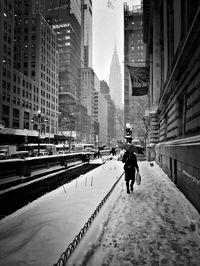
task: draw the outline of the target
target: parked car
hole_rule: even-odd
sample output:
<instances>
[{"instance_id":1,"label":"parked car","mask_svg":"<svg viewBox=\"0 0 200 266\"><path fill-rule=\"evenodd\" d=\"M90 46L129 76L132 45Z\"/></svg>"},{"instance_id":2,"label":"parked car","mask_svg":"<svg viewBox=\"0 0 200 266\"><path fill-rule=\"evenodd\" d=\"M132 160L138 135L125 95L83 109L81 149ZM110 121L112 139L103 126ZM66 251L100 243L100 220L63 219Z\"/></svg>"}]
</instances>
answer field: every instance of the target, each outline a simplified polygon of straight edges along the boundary
<instances>
[{"instance_id":1,"label":"parked car","mask_svg":"<svg viewBox=\"0 0 200 266\"><path fill-rule=\"evenodd\" d=\"M0 150L0 160L7 159L8 159L8 156L6 148L5 150Z\"/></svg>"},{"instance_id":2,"label":"parked car","mask_svg":"<svg viewBox=\"0 0 200 266\"><path fill-rule=\"evenodd\" d=\"M0 159L9 159L12 155L16 153L16 146L14 145L2 145L4 146L0 146Z\"/></svg>"}]
</instances>

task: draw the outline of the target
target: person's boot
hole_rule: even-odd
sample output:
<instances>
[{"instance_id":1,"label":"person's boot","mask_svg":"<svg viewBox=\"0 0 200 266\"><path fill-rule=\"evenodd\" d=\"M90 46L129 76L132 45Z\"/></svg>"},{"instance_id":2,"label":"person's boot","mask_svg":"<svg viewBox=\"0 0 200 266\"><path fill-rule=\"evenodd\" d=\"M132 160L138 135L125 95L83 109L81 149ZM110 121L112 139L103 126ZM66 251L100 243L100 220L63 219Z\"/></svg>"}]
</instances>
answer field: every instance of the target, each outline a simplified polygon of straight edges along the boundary
<instances>
[{"instance_id":1,"label":"person's boot","mask_svg":"<svg viewBox=\"0 0 200 266\"><path fill-rule=\"evenodd\" d=\"M134 183L132 181L130 185L130 190L133 191L134 190L133 187Z\"/></svg>"},{"instance_id":2,"label":"person's boot","mask_svg":"<svg viewBox=\"0 0 200 266\"><path fill-rule=\"evenodd\" d=\"M127 194L130 194L129 185L129 181L126 181Z\"/></svg>"},{"instance_id":3,"label":"person's boot","mask_svg":"<svg viewBox=\"0 0 200 266\"><path fill-rule=\"evenodd\" d=\"M127 194L130 194L129 186L127 186Z\"/></svg>"}]
</instances>

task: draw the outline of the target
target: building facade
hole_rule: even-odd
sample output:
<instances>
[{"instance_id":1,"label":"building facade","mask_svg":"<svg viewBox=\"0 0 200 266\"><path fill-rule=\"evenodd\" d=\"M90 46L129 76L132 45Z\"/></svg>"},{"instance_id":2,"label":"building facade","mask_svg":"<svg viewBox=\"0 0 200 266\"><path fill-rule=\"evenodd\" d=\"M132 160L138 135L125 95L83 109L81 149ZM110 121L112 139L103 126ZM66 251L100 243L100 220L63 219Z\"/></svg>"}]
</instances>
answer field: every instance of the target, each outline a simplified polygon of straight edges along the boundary
<instances>
[{"instance_id":1,"label":"building facade","mask_svg":"<svg viewBox=\"0 0 200 266\"><path fill-rule=\"evenodd\" d=\"M100 90L103 95L107 101L108 107L108 114L107 118L108 128L108 146L110 146L112 140L116 139L116 108L114 103L112 99L111 98L110 93L110 89L106 81L102 80L101 82L100 80Z\"/></svg>"},{"instance_id":2,"label":"building facade","mask_svg":"<svg viewBox=\"0 0 200 266\"><path fill-rule=\"evenodd\" d=\"M145 127L143 123L143 116L145 112L145 108L147 108L148 100L147 96L132 96L132 86L128 66L135 67L144 67L146 63L146 47L143 41L143 11L142 6L133 6L130 8L125 2L124 7L124 123L130 123L132 127L133 131L133 139L143 139L145 136Z\"/></svg>"},{"instance_id":3,"label":"building facade","mask_svg":"<svg viewBox=\"0 0 200 266\"><path fill-rule=\"evenodd\" d=\"M95 93L94 92L95 102L94 117L95 121L99 123L98 145L99 146L107 145L108 141L108 118L107 120L108 114L108 105L107 101L101 92L101 83L97 76L95 75L94 77Z\"/></svg>"},{"instance_id":4,"label":"building facade","mask_svg":"<svg viewBox=\"0 0 200 266\"><path fill-rule=\"evenodd\" d=\"M114 51L110 68L109 82L110 92L111 97L114 102L116 106L116 107L121 108L122 106L122 77L120 64L119 59L117 52L116 45L115 46Z\"/></svg>"},{"instance_id":5,"label":"building facade","mask_svg":"<svg viewBox=\"0 0 200 266\"><path fill-rule=\"evenodd\" d=\"M88 130L88 135L94 136L90 138L93 140L97 138L98 137L93 135L97 135L97 130L95 130L95 126L94 121L95 121L94 117L95 107L95 100L94 96L95 90L95 76L96 76L92 68L87 67L81 68L81 105L83 105L86 109L87 107L87 112L90 118L91 122L91 127L89 132Z\"/></svg>"},{"instance_id":6,"label":"building facade","mask_svg":"<svg viewBox=\"0 0 200 266\"><path fill-rule=\"evenodd\" d=\"M94 118L94 90L95 92L94 83L94 78L95 74L92 68L81 68L81 104L87 108L88 113L93 121Z\"/></svg>"},{"instance_id":7,"label":"building facade","mask_svg":"<svg viewBox=\"0 0 200 266\"><path fill-rule=\"evenodd\" d=\"M108 141L108 122L107 118L108 114L108 108L107 101L100 91L95 91L95 121L98 121L99 125L99 137L98 146L100 146L107 145Z\"/></svg>"},{"instance_id":8,"label":"building facade","mask_svg":"<svg viewBox=\"0 0 200 266\"><path fill-rule=\"evenodd\" d=\"M4 128L0 133L6 132L7 136L12 135L6 139L7 143L12 142L22 142L30 136L37 135L38 124L32 124L31 121L35 113L40 109L43 116L48 117L48 123L43 125L43 129L41 133L46 134L55 134L58 126L58 80L56 42L56 38L55 34L41 15L42 14L36 13L44 7L41 0L40 5L35 5L36 1L26 1L24 0L19 2L15 1L1 1L1 30L4 37L2 50L0 48L0 55L3 63L0 77L2 85L1 95L2 99L0 106L1 110L1 119Z\"/></svg>"},{"instance_id":9,"label":"building facade","mask_svg":"<svg viewBox=\"0 0 200 266\"><path fill-rule=\"evenodd\" d=\"M58 129L58 89L59 85L58 74L58 62L57 41L55 32L52 29L41 14L35 14L32 10L32 5L34 1L29 1L30 6L28 6L26 0L23 5L28 8L22 14L20 8L16 1L15 12L16 12L15 21L16 19L15 28L16 34L14 67L24 74L26 76L36 81L39 87L38 96L37 94L38 100L37 105L33 105L34 112L40 110L42 115L47 117L49 122L46 126L45 132L55 134ZM37 124L35 124L33 128L37 130Z\"/></svg>"},{"instance_id":10,"label":"building facade","mask_svg":"<svg viewBox=\"0 0 200 266\"><path fill-rule=\"evenodd\" d=\"M150 85L149 96L150 108L146 114L145 121L148 132L148 143L147 147L149 160L156 160L163 169L177 186L188 198L200 212L200 170L199 163L200 151L199 147L200 141L200 82L199 69L200 63L198 59L200 52L199 42L200 24L200 0L193 3L189 1L148 1L144 0L144 40L148 47L147 54L147 60L153 61L150 67Z\"/></svg>"},{"instance_id":11,"label":"building facade","mask_svg":"<svg viewBox=\"0 0 200 266\"><path fill-rule=\"evenodd\" d=\"M92 0L82 0L82 39L81 41L83 42L82 49L82 53L83 67L92 67Z\"/></svg>"},{"instance_id":12,"label":"building facade","mask_svg":"<svg viewBox=\"0 0 200 266\"><path fill-rule=\"evenodd\" d=\"M12 97L11 92L13 85L13 71L14 49L14 6L13 1L7 1L7 4L2 0L0 2L1 7L0 12L0 35L2 36L2 40L0 43L0 115L1 127L11 127L12 123L12 117L11 119L12 109Z\"/></svg>"},{"instance_id":13,"label":"building facade","mask_svg":"<svg viewBox=\"0 0 200 266\"><path fill-rule=\"evenodd\" d=\"M46 7L45 16L47 20L57 34L57 38L59 57L59 106L60 112L62 112L68 116L69 111L74 113L73 109L80 105L81 101L81 86L80 79L81 57L81 0L75 1L69 0L55 1L46 1ZM79 127L79 120L76 116L76 120L77 130ZM70 118L66 117L66 121ZM67 129L67 123L66 126Z\"/></svg>"}]
</instances>

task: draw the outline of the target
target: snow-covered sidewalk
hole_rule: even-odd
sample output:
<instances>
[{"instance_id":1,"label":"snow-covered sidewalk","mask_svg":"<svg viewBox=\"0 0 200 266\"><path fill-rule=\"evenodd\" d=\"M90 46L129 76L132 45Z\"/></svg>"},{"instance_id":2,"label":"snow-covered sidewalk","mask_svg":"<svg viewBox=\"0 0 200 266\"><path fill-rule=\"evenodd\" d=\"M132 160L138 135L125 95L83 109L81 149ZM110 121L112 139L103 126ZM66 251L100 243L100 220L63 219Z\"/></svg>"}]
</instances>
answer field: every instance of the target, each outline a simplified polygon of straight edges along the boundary
<instances>
[{"instance_id":1,"label":"snow-covered sidewalk","mask_svg":"<svg viewBox=\"0 0 200 266\"><path fill-rule=\"evenodd\" d=\"M100 215L91 227L85 240L83 239L68 261L67 265L110 266L163 265L170 266L179 265L181 266L200 265L200 215L196 210L163 172L158 165L154 164L152 168L148 162L140 162L139 165L142 178L142 182L140 186L135 185L134 190L131 194L126 194L125 184L122 179L117 188L121 187L120 193L115 191L112 193L118 193L112 208L108 208L110 213Z\"/></svg>"},{"instance_id":2,"label":"snow-covered sidewalk","mask_svg":"<svg viewBox=\"0 0 200 266\"><path fill-rule=\"evenodd\" d=\"M200 257L200 215L196 210L156 164L152 168L148 162L139 162L142 181L140 187L135 184L134 191L130 194L126 193L124 178L118 179L123 172L123 165L121 161L117 161L115 156L111 161L108 156L108 161L94 170L59 188L47 194L0 221L0 266L7 266L53 266L58 260L61 254L69 245L116 181L119 180L115 188L99 212L86 233L68 260L67 265L107 266L158 265L178 265L182 266L199 265Z\"/></svg>"}]
</instances>

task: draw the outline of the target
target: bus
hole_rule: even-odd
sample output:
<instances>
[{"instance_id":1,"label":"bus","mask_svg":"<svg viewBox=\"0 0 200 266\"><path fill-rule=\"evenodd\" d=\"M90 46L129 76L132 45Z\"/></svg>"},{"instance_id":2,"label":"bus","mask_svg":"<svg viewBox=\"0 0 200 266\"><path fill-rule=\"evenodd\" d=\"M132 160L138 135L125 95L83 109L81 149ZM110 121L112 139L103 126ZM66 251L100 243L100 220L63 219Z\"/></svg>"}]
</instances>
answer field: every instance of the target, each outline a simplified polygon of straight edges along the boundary
<instances>
[{"instance_id":1,"label":"bus","mask_svg":"<svg viewBox=\"0 0 200 266\"><path fill-rule=\"evenodd\" d=\"M93 151L95 150L95 146L94 144L84 143L79 143L77 144L73 144L72 147L72 151Z\"/></svg>"},{"instance_id":2,"label":"bus","mask_svg":"<svg viewBox=\"0 0 200 266\"><path fill-rule=\"evenodd\" d=\"M17 151L28 151L28 155L31 156L40 156L51 155L55 155L56 153L56 145L48 143L39 143L41 144L35 143L30 143L28 144L24 144L17 149ZM39 155L38 153L39 150Z\"/></svg>"}]
</instances>

